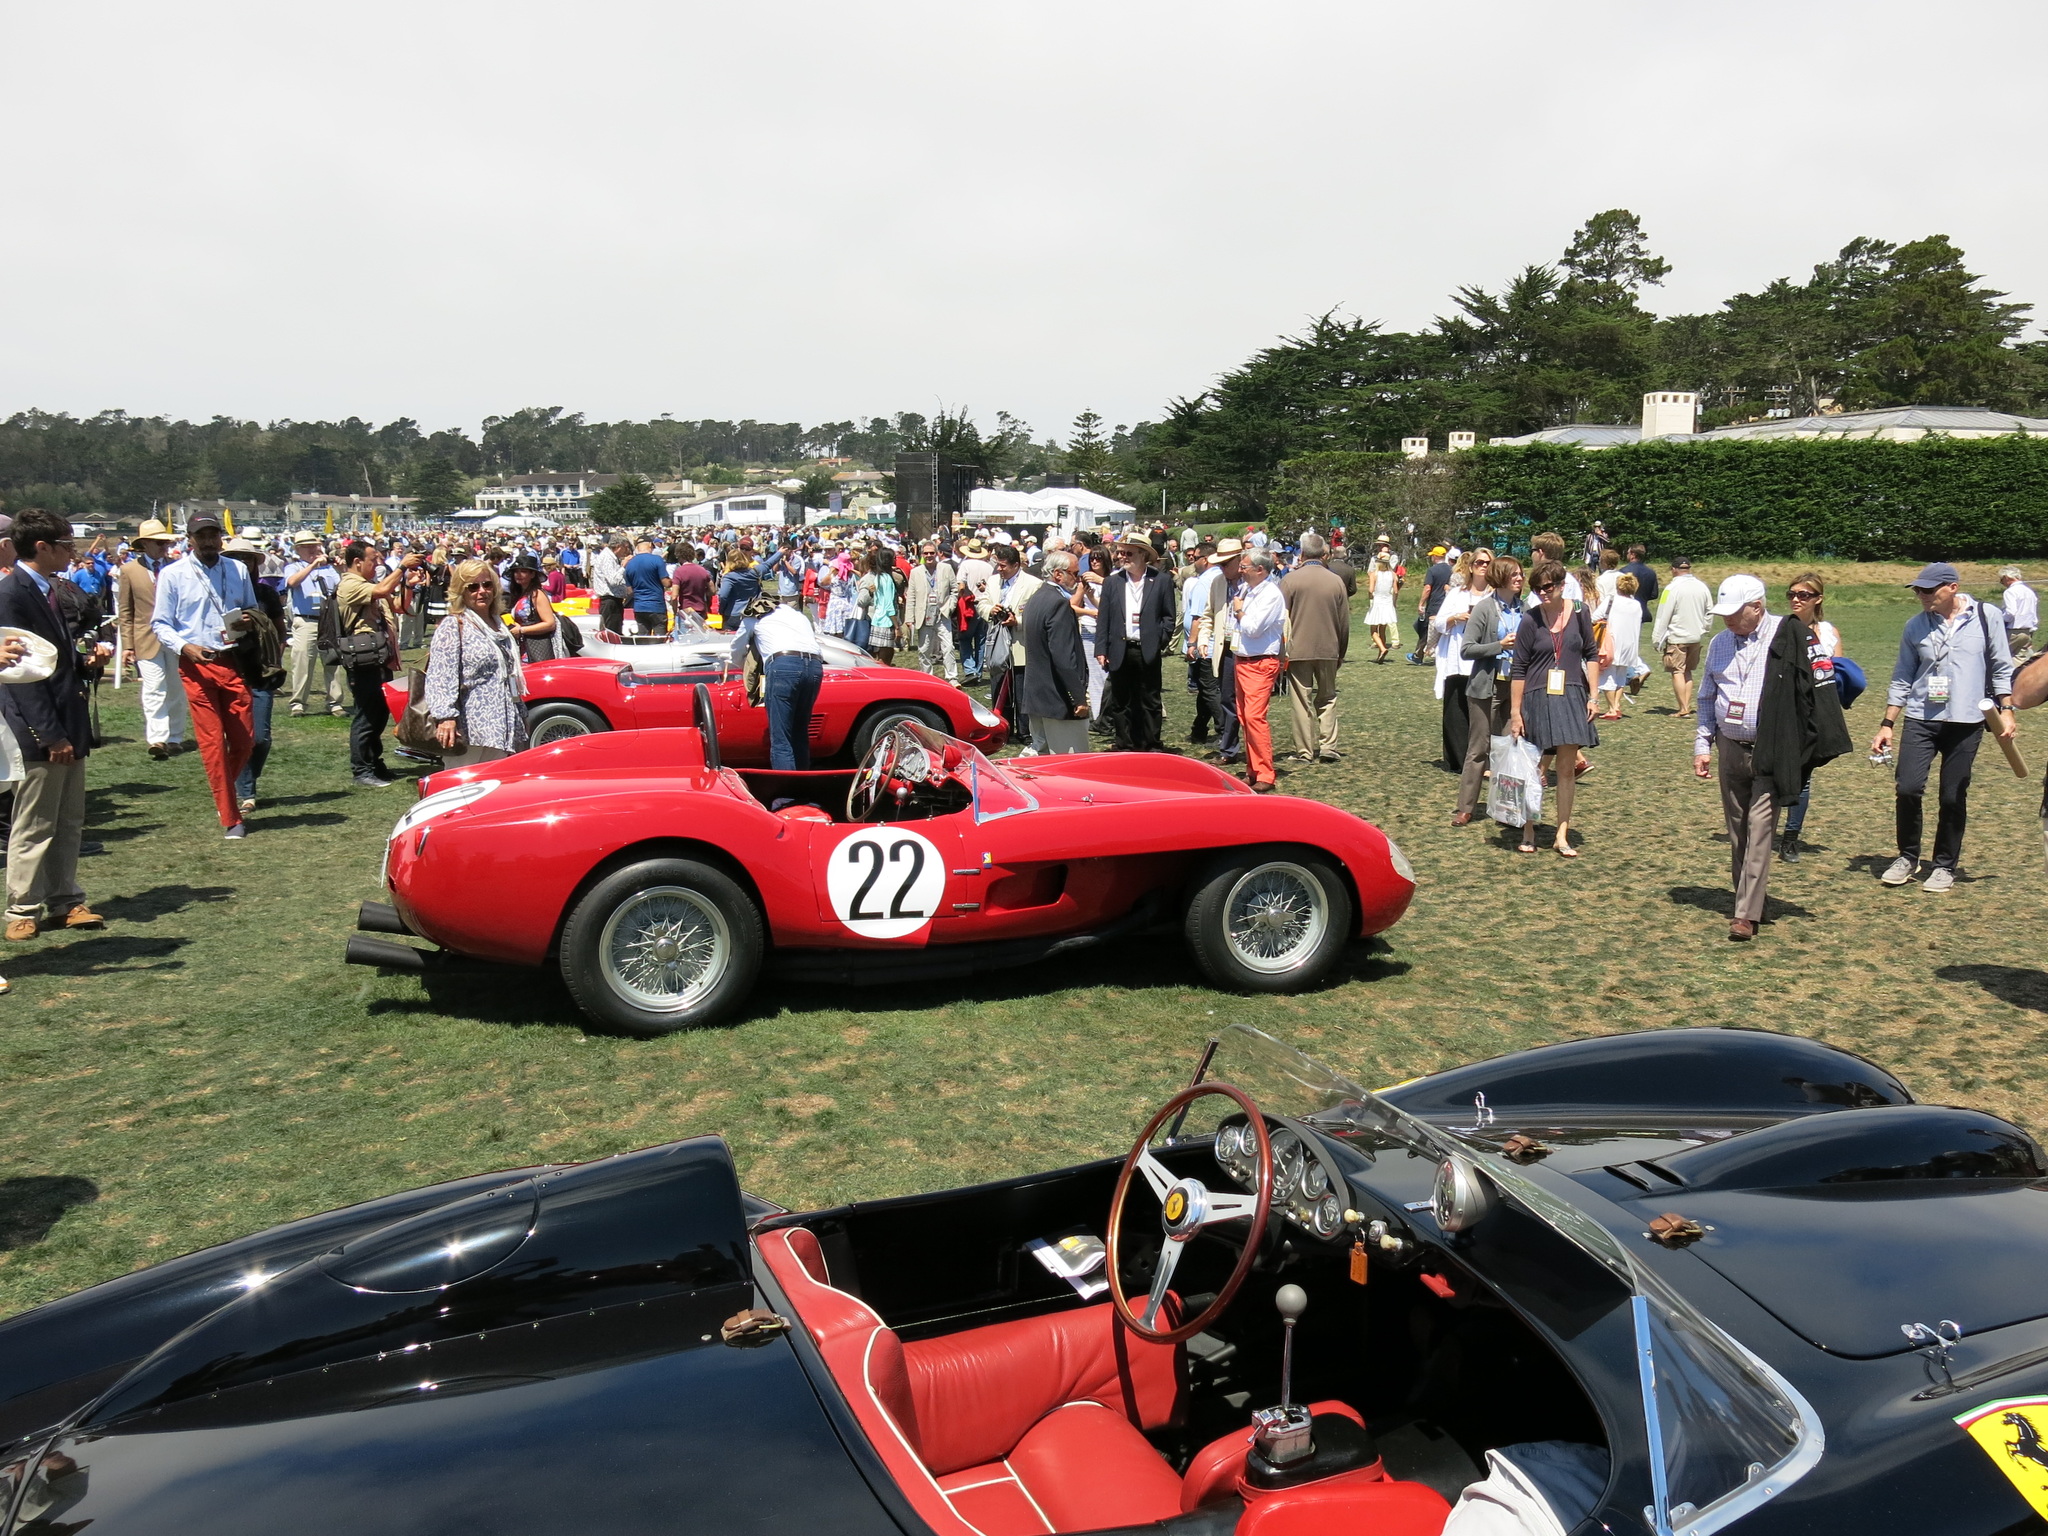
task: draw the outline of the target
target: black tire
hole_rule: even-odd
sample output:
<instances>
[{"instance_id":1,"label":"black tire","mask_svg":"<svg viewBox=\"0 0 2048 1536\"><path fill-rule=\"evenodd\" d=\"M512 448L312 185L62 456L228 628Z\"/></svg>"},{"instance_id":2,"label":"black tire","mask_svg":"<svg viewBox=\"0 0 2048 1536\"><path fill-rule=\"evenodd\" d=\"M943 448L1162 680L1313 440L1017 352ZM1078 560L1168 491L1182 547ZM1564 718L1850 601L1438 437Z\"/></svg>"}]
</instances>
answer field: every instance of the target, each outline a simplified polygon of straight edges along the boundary
<instances>
[{"instance_id":1,"label":"black tire","mask_svg":"<svg viewBox=\"0 0 2048 1536\"><path fill-rule=\"evenodd\" d=\"M531 706L527 709L527 722L531 745L537 747L583 735L607 732L611 729L604 717L591 707L564 701L550 701Z\"/></svg>"},{"instance_id":2,"label":"black tire","mask_svg":"<svg viewBox=\"0 0 2048 1536\"><path fill-rule=\"evenodd\" d=\"M938 709L926 704L899 702L875 706L858 723L850 739L849 748L853 761L859 763L865 760L876 739L904 721L915 721L942 733L951 734L950 724Z\"/></svg>"},{"instance_id":3,"label":"black tire","mask_svg":"<svg viewBox=\"0 0 2048 1536\"><path fill-rule=\"evenodd\" d=\"M572 997L591 1019L644 1038L714 1023L746 999L756 980L765 944L762 917L747 892L718 868L686 858L653 858L625 866L604 877L575 905L563 932L560 969ZM666 967L689 953L662 955L656 948L662 927L681 922L695 943L712 945L711 974L681 977ZM635 971L649 984L634 986Z\"/></svg>"},{"instance_id":4,"label":"black tire","mask_svg":"<svg viewBox=\"0 0 2048 1536\"><path fill-rule=\"evenodd\" d=\"M1306 990L1321 981L1336 964L1357 922L1348 888L1334 864L1324 855L1292 846L1269 845L1226 851L1207 862L1193 879L1183 927L1187 944L1201 970L1215 986L1242 992L1285 993ZM1283 918L1298 912L1302 930L1290 940L1291 922L1264 942L1258 929L1241 926L1266 914ZM1231 929L1232 906L1238 908L1239 936L1233 940ZM1270 944L1275 952L1262 957L1256 952Z\"/></svg>"}]
</instances>

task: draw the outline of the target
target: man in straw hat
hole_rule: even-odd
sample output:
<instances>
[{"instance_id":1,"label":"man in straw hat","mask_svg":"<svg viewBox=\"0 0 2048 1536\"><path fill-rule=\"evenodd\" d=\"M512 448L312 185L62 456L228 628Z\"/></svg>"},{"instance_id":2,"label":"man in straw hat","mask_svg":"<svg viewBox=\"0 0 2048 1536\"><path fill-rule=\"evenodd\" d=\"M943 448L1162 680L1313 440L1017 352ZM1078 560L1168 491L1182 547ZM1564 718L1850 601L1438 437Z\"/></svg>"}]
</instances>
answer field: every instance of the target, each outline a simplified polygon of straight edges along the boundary
<instances>
[{"instance_id":1,"label":"man in straw hat","mask_svg":"<svg viewBox=\"0 0 2048 1536\"><path fill-rule=\"evenodd\" d=\"M1096 640L1098 660L1108 675L1109 707L1118 749L1156 752L1162 748L1161 660L1174 632L1175 606L1172 581L1153 565L1153 545L1148 537L1132 532L1117 545L1119 568L1104 580L1099 601Z\"/></svg>"},{"instance_id":2,"label":"man in straw hat","mask_svg":"<svg viewBox=\"0 0 2048 1536\"><path fill-rule=\"evenodd\" d=\"M344 675L340 666L317 659L318 618L324 600L338 588L340 573L327 552L319 534L309 529L294 535L294 558L285 568L284 577L291 629L289 638L290 714L295 717L306 715L314 668L319 666L329 714L343 716Z\"/></svg>"},{"instance_id":3,"label":"man in straw hat","mask_svg":"<svg viewBox=\"0 0 2048 1536\"><path fill-rule=\"evenodd\" d=\"M115 581L116 617L125 653L135 661L148 754L159 761L182 751L189 715L183 688L176 676L177 657L165 652L151 626L155 607L158 574L165 568L172 530L156 518L143 522L135 540L136 557L120 568Z\"/></svg>"}]
</instances>

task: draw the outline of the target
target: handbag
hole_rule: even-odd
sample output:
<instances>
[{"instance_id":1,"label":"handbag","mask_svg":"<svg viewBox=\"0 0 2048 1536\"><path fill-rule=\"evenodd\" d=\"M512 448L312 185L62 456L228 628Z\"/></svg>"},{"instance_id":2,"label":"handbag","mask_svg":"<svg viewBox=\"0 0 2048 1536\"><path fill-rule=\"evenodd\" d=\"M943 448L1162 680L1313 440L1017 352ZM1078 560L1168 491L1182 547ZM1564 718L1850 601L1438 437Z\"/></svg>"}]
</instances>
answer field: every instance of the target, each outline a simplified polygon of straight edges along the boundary
<instances>
[{"instance_id":1,"label":"handbag","mask_svg":"<svg viewBox=\"0 0 2048 1536\"><path fill-rule=\"evenodd\" d=\"M1498 823L1519 828L1540 820L1543 785L1540 750L1526 738L1508 735L1495 735L1490 738L1490 760L1491 774L1486 814Z\"/></svg>"}]
</instances>

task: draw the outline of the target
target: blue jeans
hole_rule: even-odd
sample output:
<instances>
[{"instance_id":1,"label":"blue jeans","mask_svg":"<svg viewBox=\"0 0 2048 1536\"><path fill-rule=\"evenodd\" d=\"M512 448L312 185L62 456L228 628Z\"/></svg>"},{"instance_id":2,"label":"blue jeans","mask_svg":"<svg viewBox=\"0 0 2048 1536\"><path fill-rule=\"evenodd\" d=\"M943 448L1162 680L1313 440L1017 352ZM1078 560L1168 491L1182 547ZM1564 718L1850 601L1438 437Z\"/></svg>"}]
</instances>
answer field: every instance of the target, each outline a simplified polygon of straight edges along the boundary
<instances>
[{"instance_id":1,"label":"blue jeans","mask_svg":"<svg viewBox=\"0 0 2048 1536\"><path fill-rule=\"evenodd\" d=\"M784 653L769 657L764 668L763 699L767 711L771 769L806 770L810 768L809 722L821 686L823 666L821 656Z\"/></svg>"},{"instance_id":2,"label":"blue jeans","mask_svg":"<svg viewBox=\"0 0 2048 1536\"><path fill-rule=\"evenodd\" d=\"M251 710L254 739L250 757L239 776L236 785L236 799L240 801L256 798L256 782L271 749L271 716L275 693L269 690L251 688Z\"/></svg>"}]
</instances>

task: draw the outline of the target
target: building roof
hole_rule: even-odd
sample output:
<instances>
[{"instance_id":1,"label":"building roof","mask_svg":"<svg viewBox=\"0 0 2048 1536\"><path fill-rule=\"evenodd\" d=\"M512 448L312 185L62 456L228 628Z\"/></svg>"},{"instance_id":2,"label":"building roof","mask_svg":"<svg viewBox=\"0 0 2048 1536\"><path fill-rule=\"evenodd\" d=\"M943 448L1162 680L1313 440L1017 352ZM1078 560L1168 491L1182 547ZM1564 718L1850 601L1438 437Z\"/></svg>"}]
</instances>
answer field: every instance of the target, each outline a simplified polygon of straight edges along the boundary
<instances>
[{"instance_id":1,"label":"building roof","mask_svg":"<svg viewBox=\"0 0 2048 1536\"><path fill-rule=\"evenodd\" d=\"M1517 436L1491 438L1489 446L1520 446L1541 443L1565 444L1593 448L1602 448L1639 441L1641 428L1638 424L1607 424L1574 423Z\"/></svg>"},{"instance_id":2,"label":"building roof","mask_svg":"<svg viewBox=\"0 0 2048 1536\"><path fill-rule=\"evenodd\" d=\"M2025 417L1977 407L1935 406L1907 406L1862 411L1756 421L1717 429L1698 435L1702 439L1873 437L1913 439L1929 435L1980 437L2022 433L2048 435L2048 419Z\"/></svg>"},{"instance_id":3,"label":"building roof","mask_svg":"<svg viewBox=\"0 0 2048 1536\"><path fill-rule=\"evenodd\" d=\"M606 474L583 471L542 471L535 473L505 477L485 489L511 488L528 485L580 482L596 488L605 488L617 483L621 477L616 474Z\"/></svg>"}]
</instances>

